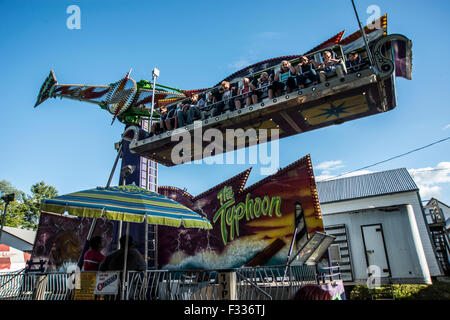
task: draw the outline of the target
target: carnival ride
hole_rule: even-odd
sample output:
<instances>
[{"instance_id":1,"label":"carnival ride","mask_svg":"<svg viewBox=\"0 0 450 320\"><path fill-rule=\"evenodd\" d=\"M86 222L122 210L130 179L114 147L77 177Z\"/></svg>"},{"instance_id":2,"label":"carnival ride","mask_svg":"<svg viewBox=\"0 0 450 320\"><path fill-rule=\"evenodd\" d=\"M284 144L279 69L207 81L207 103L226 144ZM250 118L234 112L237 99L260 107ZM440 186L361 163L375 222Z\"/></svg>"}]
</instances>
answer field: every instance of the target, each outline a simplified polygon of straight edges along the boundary
<instances>
[{"instance_id":1,"label":"carnival ride","mask_svg":"<svg viewBox=\"0 0 450 320\"><path fill-rule=\"evenodd\" d=\"M50 97L56 97L72 99L96 104L113 115L112 123L116 118L121 122L130 125L138 125L142 119L150 117L150 108L146 108L145 105L151 103L153 92L151 82L144 80L137 82L130 77L131 70L127 73L123 79L109 85L84 85L62 84L58 83L52 69L49 75L42 86L37 100L35 106L36 107ZM155 88L155 101L161 103L169 103L187 96L179 89L172 88L158 84Z\"/></svg>"},{"instance_id":2,"label":"carnival ride","mask_svg":"<svg viewBox=\"0 0 450 320\"><path fill-rule=\"evenodd\" d=\"M35 107L50 97L68 98L97 104L113 115L113 123L116 118L127 126L125 133L130 142L129 147L131 152L167 166L176 165L171 156L172 149L179 141L179 136L187 132L191 133L191 149L187 153L190 161L230 151L224 140L222 148L216 148L209 154L203 152L205 147L211 142L201 140L201 149L196 144L193 133L200 123L202 130L214 128L225 134L227 129L269 129L278 129L278 135L270 136L271 140L290 136L332 125L392 110L397 104L395 81L396 75L411 80L412 70L412 41L400 34L387 35L387 16L385 15L371 25L344 38L344 30L303 55L318 62L323 62L322 54L329 50L335 58L340 60L344 73L343 77L338 77L336 73L330 72L326 75L326 80L316 84L310 83L304 88L272 98L264 97L257 103L232 111L225 109L225 113L209 117L173 130L168 130L151 136L141 128L143 121L150 119L153 88L155 93L152 119L158 119L160 109L163 105L170 111L175 111L178 103L188 98L194 93L206 94L218 89L218 85L212 88L193 90L182 90L161 85L153 86L151 82L144 80L137 82L130 77L130 72L121 80L110 85L100 86L58 84L52 70L41 88ZM230 81L232 86L239 85L244 76L255 80L264 72L272 73L278 70L282 61L289 60L294 67L299 62L301 55L292 55L270 59L254 64L236 72L223 80ZM231 151L267 141L252 141L252 137L245 137L240 143L233 143ZM360 63L347 68L345 62L348 55L356 51L361 58Z\"/></svg>"}]
</instances>

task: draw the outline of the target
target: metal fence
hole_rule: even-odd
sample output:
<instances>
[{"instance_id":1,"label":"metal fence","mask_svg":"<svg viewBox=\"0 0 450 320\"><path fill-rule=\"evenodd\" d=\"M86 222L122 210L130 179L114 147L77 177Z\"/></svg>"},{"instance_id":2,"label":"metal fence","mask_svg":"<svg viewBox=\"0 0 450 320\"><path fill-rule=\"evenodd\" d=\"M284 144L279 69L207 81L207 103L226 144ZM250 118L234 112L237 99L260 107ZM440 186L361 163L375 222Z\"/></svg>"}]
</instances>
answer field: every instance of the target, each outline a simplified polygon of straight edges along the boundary
<instances>
[{"instance_id":1,"label":"metal fence","mask_svg":"<svg viewBox=\"0 0 450 320\"><path fill-rule=\"evenodd\" d=\"M215 271L165 271L129 272L126 299L134 300L221 300L221 289L219 275L223 271L217 270ZM275 267L241 268L229 271L236 274L234 285L237 300L282 300L289 299L298 288L307 283L318 283L314 267L304 266L290 266L285 275L285 266Z\"/></svg>"},{"instance_id":2,"label":"metal fence","mask_svg":"<svg viewBox=\"0 0 450 320\"><path fill-rule=\"evenodd\" d=\"M17 272L19 273L8 273L0 274L0 300L70 300L72 296L73 290L70 290L68 285L71 274L65 273L41 273L37 274L31 273Z\"/></svg>"},{"instance_id":3,"label":"metal fence","mask_svg":"<svg viewBox=\"0 0 450 320\"><path fill-rule=\"evenodd\" d=\"M146 272L128 272L126 276L126 284L123 299L128 300L217 300L221 299L222 288L219 279L222 270L177 271L161 270L150 270ZM236 275L232 284L235 291L235 299L240 300L280 300L289 299L300 286L307 283L318 283L314 267L302 266L291 266L285 271L285 266L275 267L241 268L227 271ZM74 274L64 273L26 273L25 272L0 274L0 300L72 300L74 296ZM121 288L116 296L103 297L103 299L120 299Z\"/></svg>"},{"instance_id":4,"label":"metal fence","mask_svg":"<svg viewBox=\"0 0 450 320\"><path fill-rule=\"evenodd\" d=\"M315 268L308 266L291 266L286 270L285 266L277 267L243 268L236 271L239 280L237 285L238 299L243 300L288 300L302 285L309 283L317 283Z\"/></svg>"},{"instance_id":5,"label":"metal fence","mask_svg":"<svg viewBox=\"0 0 450 320\"><path fill-rule=\"evenodd\" d=\"M218 289L218 273L215 271L175 271L159 270L161 271L135 272L128 272L128 278L127 295L126 299L131 300L215 300L219 298Z\"/></svg>"}]
</instances>

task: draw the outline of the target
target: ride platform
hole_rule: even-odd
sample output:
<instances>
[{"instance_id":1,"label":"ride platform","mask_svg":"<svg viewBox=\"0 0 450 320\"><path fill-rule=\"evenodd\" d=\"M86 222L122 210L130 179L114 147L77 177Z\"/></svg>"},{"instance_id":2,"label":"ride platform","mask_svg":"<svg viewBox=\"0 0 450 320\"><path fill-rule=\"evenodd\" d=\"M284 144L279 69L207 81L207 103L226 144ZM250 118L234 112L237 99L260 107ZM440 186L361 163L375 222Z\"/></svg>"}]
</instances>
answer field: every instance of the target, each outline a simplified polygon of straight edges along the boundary
<instances>
[{"instance_id":1,"label":"ride platform","mask_svg":"<svg viewBox=\"0 0 450 320\"><path fill-rule=\"evenodd\" d=\"M259 103L237 110L227 112L218 116L195 122L192 124L130 143L130 150L135 153L167 166L173 166L177 164L172 158L173 147L177 145L181 140L180 136L187 137L185 132L189 132L191 150L182 150L183 156L189 155L189 161L198 160L210 156L260 143L258 137L247 135L244 140L237 136L233 144L225 138L227 129L259 130L267 129L267 141L271 141L332 125L338 124L391 110L396 106L395 84L393 74L381 80L372 67L358 72L346 74L344 78L340 79L336 77L326 82L295 91L270 100L266 99ZM204 132L212 127L223 133L224 141L213 141L217 144L210 154L205 153L205 148L212 143L201 138L201 146L193 133L200 128ZM270 129L278 129L278 135L273 135Z\"/></svg>"}]
</instances>

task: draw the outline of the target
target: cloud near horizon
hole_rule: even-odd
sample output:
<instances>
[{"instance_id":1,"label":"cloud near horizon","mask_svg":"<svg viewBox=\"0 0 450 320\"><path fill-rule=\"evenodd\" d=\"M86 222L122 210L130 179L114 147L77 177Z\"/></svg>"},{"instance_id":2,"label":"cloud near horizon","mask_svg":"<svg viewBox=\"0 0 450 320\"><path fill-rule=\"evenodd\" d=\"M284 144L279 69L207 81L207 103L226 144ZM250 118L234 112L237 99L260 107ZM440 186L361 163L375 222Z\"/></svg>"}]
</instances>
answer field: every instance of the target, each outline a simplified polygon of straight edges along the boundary
<instances>
[{"instance_id":1,"label":"cloud near horizon","mask_svg":"<svg viewBox=\"0 0 450 320\"><path fill-rule=\"evenodd\" d=\"M342 160L337 160L335 161L326 161L322 162L315 167L316 169L321 170L328 170L326 171L335 170L344 167L343 163L342 165Z\"/></svg>"},{"instance_id":2,"label":"cloud near horizon","mask_svg":"<svg viewBox=\"0 0 450 320\"><path fill-rule=\"evenodd\" d=\"M428 167L408 170L411 175L419 188L421 197L424 199L428 199L433 197L437 198L441 197L442 185L450 183L450 162L439 162L436 167Z\"/></svg>"},{"instance_id":3,"label":"cloud near horizon","mask_svg":"<svg viewBox=\"0 0 450 320\"><path fill-rule=\"evenodd\" d=\"M373 173L373 171L365 170L361 170L341 175L338 174L336 175L330 175L326 173L326 172L316 176L315 177L316 182L318 182L326 180L331 180L345 178L361 175Z\"/></svg>"},{"instance_id":4,"label":"cloud near horizon","mask_svg":"<svg viewBox=\"0 0 450 320\"><path fill-rule=\"evenodd\" d=\"M332 172L345 167L342 160L332 160L326 161L320 163L316 166L314 166L314 170L321 172L315 176L315 180L318 182L322 181L342 178L360 175L366 174L373 173L372 171L368 170L360 170L353 172L341 175L342 173L337 172L332 174Z\"/></svg>"}]
</instances>

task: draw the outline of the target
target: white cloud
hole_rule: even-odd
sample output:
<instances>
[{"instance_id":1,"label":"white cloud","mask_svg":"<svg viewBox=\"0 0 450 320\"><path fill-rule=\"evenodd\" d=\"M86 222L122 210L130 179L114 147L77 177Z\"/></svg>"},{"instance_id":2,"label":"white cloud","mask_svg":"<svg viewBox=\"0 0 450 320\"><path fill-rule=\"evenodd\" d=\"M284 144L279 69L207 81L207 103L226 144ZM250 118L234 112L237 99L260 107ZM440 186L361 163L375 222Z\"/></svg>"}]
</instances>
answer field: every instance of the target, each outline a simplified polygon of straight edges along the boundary
<instances>
[{"instance_id":1,"label":"white cloud","mask_svg":"<svg viewBox=\"0 0 450 320\"><path fill-rule=\"evenodd\" d=\"M340 177L349 177L361 175L373 173L373 171L367 170L361 170L353 172L346 174L345 174Z\"/></svg>"},{"instance_id":2,"label":"white cloud","mask_svg":"<svg viewBox=\"0 0 450 320\"><path fill-rule=\"evenodd\" d=\"M407 171L412 175L414 179L417 184L426 185L428 186L443 183L450 183L450 162L440 162L435 168L431 167L422 168L416 169L410 169Z\"/></svg>"},{"instance_id":3,"label":"white cloud","mask_svg":"<svg viewBox=\"0 0 450 320\"><path fill-rule=\"evenodd\" d=\"M341 160L336 160L338 161L326 161L322 162L315 167L315 169L320 170L327 170L325 171L335 170L344 167Z\"/></svg>"},{"instance_id":4,"label":"white cloud","mask_svg":"<svg viewBox=\"0 0 450 320\"><path fill-rule=\"evenodd\" d=\"M326 161L320 163L314 167L314 170L319 171L319 174L315 176L316 181L320 181L336 179L354 176L372 173L372 171L366 170L359 170L354 172L348 173L343 174L338 172L334 173L331 172L345 167L342 160L332 160Z\"/></svg>"},{"instance_id":5,"label":"white cloud","mask_svg":"<svg viewBox=\"0 0 450 320\"><path fill-rule=\"evenodd\" d=\"M323 174L315 176L315 181L318 182L326 180L332 180L334 176L329 175L325 174Z\"/></svg>"},{"instance_id":6,"label":"white cloud","mask_svg":"<svg viewBox=\"0 0 450 320\"><path fill-rule=\"evenodd\" d=\"M438 186L432 186L430 187L422 185L418 185L420 193L421 198L427 200L433 198L437 198L438 200L441 196L441 190L442 188Z\"/></svg>"},{"instance_id":7,"label":"white cloud","mask_svg":"<svg viewBox=\"0 0 450 320\"><path fill-rule=\"evenodd\" d=\"M450 128L450 124L447 124L443 129L445 130Z\"/></svg>"},{"instance_id":8,"label":"white cloud","mask_svg":"<svg viewBox=\"0 0 450 320\"><path fill-rule=\"evenodd\" d=\"M450 183L450 162L441 162L435 167L428 167L416 169L410 169L408 170L411 175L419 188L422 199L428 199L432 197L437 198L441 197L442 184L446 184Z\"/></svg>"},{"instance_id":9,"label":"white cloud","mask_svg":"<svg viewBox=\"0 0 450 320\"><path fill-rule=\"evenodd\" d=\"M357 171L340 175L331 175L323 173L315 177L315 180L318 182L326 180L332 180L337 179L344 178L361 175L373 173L372 171L366 170L361 170Z\"/></svg>"}]
</instances>

